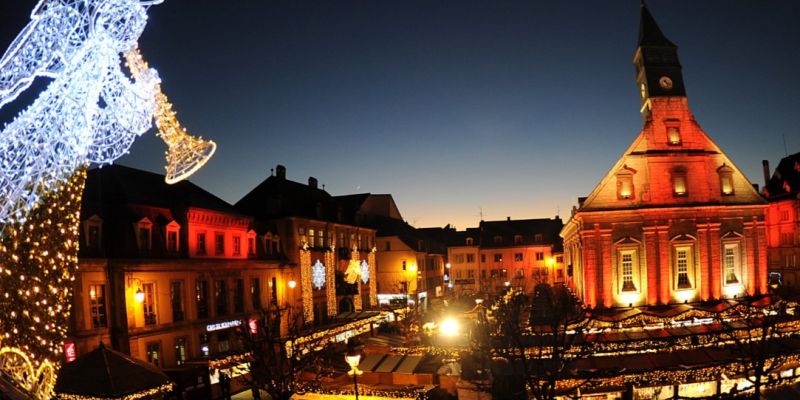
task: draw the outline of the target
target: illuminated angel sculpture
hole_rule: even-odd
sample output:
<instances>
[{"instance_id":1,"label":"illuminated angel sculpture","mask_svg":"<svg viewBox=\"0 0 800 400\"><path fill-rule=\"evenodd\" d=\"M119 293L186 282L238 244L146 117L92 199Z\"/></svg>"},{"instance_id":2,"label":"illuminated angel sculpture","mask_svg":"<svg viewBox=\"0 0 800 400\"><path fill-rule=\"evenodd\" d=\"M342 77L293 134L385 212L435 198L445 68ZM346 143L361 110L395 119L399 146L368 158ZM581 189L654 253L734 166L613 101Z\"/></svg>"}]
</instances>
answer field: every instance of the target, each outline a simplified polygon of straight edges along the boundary
<instances>
[{"instance_id":1,"label":"illuminated angel sculpture","mask_svg":"<svg viewBox=\"0 0 800 400\"><path fill-rule=\"evenodd\" d=\"M79 211L86 166L91 163L109 164L127 152L136 137L149 130L155 117L160 137L169 144L167 181L175 182L191 174L214 153L215 144L189 137L178 123L165 96L161 93L157 71L148 67L137 51L136 43L147 22L146 8L162 0L39 0L31 15L31 20L0 59L0 108L12 102L38 78L52 79L35 100L0 131L0 292L8 299L0 304L0 373L13 379L18 386L37 399L46 399L51 397L68 325L71 294L77 264ZM121 68L123 53L133 80Z\"/></svg>"},{"instance_id":2,"label":"illuminated angel sculpture","mask_svg":"<svg viewBox=\"0 0 800 400\"><path fill-rule=\"evenodd\" d=\"M87 163L109 164L127 152L135 138L150 129L155 114L159 123L159 134L170 146L167 181L173 183L196 171L214 152L214 142L198 142L183 132L160 89L157 71L148 68L136 51L136 43L147 21L146 8L163 0L40 0L31 15L31 21L18 36L0 60L0 108L14 100L38 77L48 77L54 79L33 103L0 131L0 223L11 220L24 220L25 214L47 189L67 179L78 167ZM124 52L135 81L131 80L122 72L120 56Z\"/></svg>"}]
</instances>

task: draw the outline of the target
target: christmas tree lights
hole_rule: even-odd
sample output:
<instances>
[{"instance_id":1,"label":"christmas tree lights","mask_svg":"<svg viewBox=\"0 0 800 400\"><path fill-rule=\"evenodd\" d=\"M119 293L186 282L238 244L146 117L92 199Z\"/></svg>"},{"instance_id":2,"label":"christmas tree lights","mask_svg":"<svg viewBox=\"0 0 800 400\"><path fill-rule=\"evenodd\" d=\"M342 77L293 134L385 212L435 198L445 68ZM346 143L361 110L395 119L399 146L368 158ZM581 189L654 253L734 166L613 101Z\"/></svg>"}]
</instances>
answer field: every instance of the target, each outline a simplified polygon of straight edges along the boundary
<instances>
[{"instance_id":1,"label":"christmas tree lights","mask_svg":"<svg viewBox=\"0 0 800 400\"><path fill-rule=\"evenodd\" d=\"M49 398L54 384L69 323L73 282L78 263L79 214L86 169L81 168L70 176L70 181L57 185L53 190L45 190L41 199L30 212L26 221L7 224L0 240L0 301L1 328L0 346L0 372L13 379L16 384L37 398Z\"/></svg>"}]
</instances>

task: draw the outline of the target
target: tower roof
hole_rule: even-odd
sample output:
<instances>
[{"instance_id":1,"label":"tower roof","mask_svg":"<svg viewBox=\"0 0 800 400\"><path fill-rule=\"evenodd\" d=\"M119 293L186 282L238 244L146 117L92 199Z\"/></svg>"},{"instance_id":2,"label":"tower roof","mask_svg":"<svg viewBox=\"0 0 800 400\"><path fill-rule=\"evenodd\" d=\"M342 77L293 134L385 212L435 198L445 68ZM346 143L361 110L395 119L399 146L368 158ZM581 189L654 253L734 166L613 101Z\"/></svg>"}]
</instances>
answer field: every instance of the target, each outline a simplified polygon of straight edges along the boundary
<instances>
[{"instance_id":1,"label":"tower roof","mask_svg":"<svg viewBox=\"0 0 800 400\"><path fill-rule=\"evenodd\" d=\"M650 46L673 47L678 47L667 38L666 38L658 26L655 20L649 11L643 0L641 6L641 11L640 28L638 40L638 46Z\"/></svg>"}]
</instances>

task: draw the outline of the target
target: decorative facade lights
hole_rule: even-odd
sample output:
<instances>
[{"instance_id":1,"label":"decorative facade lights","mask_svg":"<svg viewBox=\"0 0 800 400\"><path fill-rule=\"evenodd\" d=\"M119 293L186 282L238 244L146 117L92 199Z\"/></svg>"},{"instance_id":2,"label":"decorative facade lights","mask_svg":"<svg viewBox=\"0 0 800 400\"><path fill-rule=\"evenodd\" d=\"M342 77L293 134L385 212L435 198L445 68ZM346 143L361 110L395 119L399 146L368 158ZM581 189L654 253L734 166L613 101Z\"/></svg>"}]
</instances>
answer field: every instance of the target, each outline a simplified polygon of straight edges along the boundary
<instances>
[{"instance_id":1,"label":"decorative facade lights","mask_svg":"<svg viewBox=\"0 0 800 400\"><path fill-rule=\"evenodd\" d=\"M335 243L332 243L329 251L325 253L325 263L327 270L326 293L327 307L327 315L330 317L336 316L338 312L337 308L338 304L337 299L335 281Z\"/></svg>"},{"instance_id":2,"label":"decorative facade lights","mask_svg":"<svg viewBox=\"0 0 800 400\"><path fill-rule=\"evenodd\" d=\"M312 284L315 289L320 289L324 287L326 282L326 266L321 263L318 259L313 266L311 271L312 277Z\"/></svg>"},{"instance_id":3,"label":"decorative facade lights","mask_svg":"<svg viewBox=\"0 0 800 400\"><path fill-rule=\"evenodd\" d=\"M353 299L353 303L355 311L362 311L363 308L362 303L362 292L361 283L359 282L359 278L362 273L362 268L359 262L360 256L358 248L354 245L351 252L351 259L345 277L348 283L355 284L357 289L357 292Z\"/></svg>"},{"instance_id":4,"label":"decorative facade lights","mask_svg":"<svg viewBox=\"0 0 800 400\"><path fill-rule=\"evenodd\" d=\"M369 298L370 306L374 307L378 305L377 292L377 286L376 282L377 280L375 263L377 248L374 246L368 255L368 262L370 269L370 276L371 278L369 284L369 291L370 289Z\"/></svg>"},{"instance_id":5,"label":"decorative facade lights","mask_svg":"<svg viewBox=\"0 0 800 400\"><path fill-rule=\"evenodd\" d=\"M305 322L313 322L314 318L312 285L311 258L311 252L307 243L304 243L300 251L300 273L301 277L300 282L302 302L303 312Z\"/></svg>"}]
</instances>

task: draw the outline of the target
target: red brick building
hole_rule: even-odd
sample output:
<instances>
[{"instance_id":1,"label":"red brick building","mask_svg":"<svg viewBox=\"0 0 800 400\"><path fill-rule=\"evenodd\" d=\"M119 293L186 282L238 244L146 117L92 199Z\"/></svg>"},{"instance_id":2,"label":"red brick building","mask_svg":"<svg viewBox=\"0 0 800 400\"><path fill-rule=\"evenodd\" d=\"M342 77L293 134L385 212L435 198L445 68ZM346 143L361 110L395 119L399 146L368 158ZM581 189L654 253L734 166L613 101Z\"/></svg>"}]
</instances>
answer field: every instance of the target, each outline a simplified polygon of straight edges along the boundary
<instances>
[{"instance_id":1,"label":"red brick building","mask_svg":"<svg viewBox=\"0 0 800 400\"><path fill-rule=\"evenodd\" d=\"M663 35L647 8L643 5L638 46L634 58L637 84L641 92L641 112L645 125L631 145L587 198L581 200L561 232L564 242L568 281L587 305L608 307L671 304L732 297L765 292L767 285L767 257L764 215L766 203L742 173L696 122L688 105L676 46Z\"/></svg>"}]
</instances>

